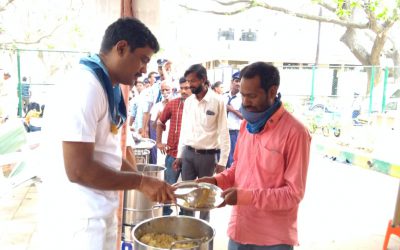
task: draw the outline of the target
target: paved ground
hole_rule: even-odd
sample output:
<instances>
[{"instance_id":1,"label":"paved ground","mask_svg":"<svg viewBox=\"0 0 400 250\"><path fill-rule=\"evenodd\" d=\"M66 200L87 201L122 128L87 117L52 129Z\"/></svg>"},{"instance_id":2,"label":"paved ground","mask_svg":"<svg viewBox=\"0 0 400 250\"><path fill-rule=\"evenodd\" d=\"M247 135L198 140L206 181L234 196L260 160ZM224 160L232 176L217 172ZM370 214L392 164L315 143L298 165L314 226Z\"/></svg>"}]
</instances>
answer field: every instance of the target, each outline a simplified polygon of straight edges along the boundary
<instances>
[{"instance_id":1,"label":"paved ground","mask_svg":"<svg viewBox=\"0 0 400 250\"><path fill-rule=\"evenodd\" d=\"M299 230L300 246L295 248L302 250L374 250L381 249L386 231L387 222L393 215L399 180L376 172L349 165L334 162L326 158L313 154L310 165L306 195L301 205L299 215ZM39 250L36 237L37 217L37 201L38 195L35 185L21 188L16 188L13 193L8 196L0 198L0 249L11 250ZM227 244L226 229L230 211L230 207L213 210L211 217L211 223L216 230L215 245L214 250L225 250ZM390 240L389 249L400 249L400 239L394 236Z\"/></svg>"}]
</instances>

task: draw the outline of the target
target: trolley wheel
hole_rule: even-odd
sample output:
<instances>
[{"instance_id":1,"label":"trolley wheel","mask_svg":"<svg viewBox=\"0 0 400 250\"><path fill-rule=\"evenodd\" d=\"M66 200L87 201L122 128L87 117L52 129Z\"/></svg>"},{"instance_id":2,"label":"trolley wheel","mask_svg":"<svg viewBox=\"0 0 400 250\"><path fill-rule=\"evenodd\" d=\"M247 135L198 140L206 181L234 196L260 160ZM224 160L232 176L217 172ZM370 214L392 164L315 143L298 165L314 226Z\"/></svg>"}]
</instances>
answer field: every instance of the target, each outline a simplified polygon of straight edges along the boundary
<instances>
[{"instance_id":1,"label":"trolley wheel","mask_svg":"<svg viewBox=\"0 0 400 250\"><path fill-rule=\"evenodd\" d=\"M316 132L317 128L318 127L314 124L312 124L309 126L309 130L311 134L314 134Z\"/></svg>"},{"instance_id":2,"label":"trolley wheel","mask_svg":"<svg viewBox=\"0 0 400 250\"><path fill-rule=\"evenodd\" d=\"M330 136L329 135L329 128L327 126L323 126L322 129L323 135L326 137Z\"/></svg>"},{"instance_id":3,"label":"trolley wheel","mask_svg":"<svg viewBox=\"0 0 400 250\"><path fill-rule=\"evenodd\" d=\"M335 137L339 137L341 133L341 130L338 128L334 128L334 135Z\"/></svg>"}]
</instances>

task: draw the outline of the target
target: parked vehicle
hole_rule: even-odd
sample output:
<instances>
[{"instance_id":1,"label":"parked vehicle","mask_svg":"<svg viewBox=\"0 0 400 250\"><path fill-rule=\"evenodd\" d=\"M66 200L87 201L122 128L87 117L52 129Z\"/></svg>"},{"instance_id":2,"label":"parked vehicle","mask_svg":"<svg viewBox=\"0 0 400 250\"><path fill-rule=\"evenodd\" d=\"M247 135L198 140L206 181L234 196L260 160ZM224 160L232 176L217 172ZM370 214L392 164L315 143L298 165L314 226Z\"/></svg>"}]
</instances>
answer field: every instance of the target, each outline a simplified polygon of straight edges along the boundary
<instances>
[{"instance_id":1,"label":"parked vehicle","mask_svg":"<svg viewBox=\"0 0 400 250\"><path fill-rule=\"evenodd\" d=\"M336 137L340 137L341 131L340 119L341 115L340 112L334 111L323 104L317 104L310 107L307 116L308 127L311 134L315 133L319 130L321 130L323 135L327 137L332 134Z\"/></svg>"}]
</instances>

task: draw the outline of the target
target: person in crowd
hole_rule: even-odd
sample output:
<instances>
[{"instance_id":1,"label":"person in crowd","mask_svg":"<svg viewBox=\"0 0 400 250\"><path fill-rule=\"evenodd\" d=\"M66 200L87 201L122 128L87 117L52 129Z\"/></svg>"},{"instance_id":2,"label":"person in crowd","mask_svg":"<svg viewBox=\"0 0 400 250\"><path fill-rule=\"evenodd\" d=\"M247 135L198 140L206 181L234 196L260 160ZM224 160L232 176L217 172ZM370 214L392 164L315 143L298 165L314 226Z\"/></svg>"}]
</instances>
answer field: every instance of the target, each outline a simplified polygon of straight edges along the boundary
<instances>
[{"instance_id":1,"label":"person in crowd","mask_svg":"<svg viewBox=\"0 0 400 250\"><path fill-rule=\"evenodd\" d=\"M359 125L360 123L360 121L358 119L358 118L361 113L362 100L359 94L359 93L354 92L352 106L352 115L353 125Z\"/></svg>"},{"instance_id":2,"label":"person in crowd","mask_svg":"<svg viewBox=\"0 0 400 250\"><path fill-rule=\"evenodd\" d=\"M240 72L237 72L232 75L231 85L230 86L230 91L224 94L224 101L226 105L227 109L227 114L228 126L230 138L230 151L228 160L227 164L227 168L229 168L233 161L233 156L240 127L243 118L240 109L242 101L241 96L239 92L240 86Z\"/></svg>"},{"instance_id":3,"label":"person in crowd","mask_svg":"<svg viewBox=\"0 0 400 250\"><path fill-rule=\"evenodd\" d=\"M161 93L160 88L161 82L157 80L157 73L155 72L150 72L147 79L148 83L148 85L146 82L146 87L143 92L143 100L144 100L142 125L140 126L144 129L141 132L141 136L145 138L149 138L150 136L150 112L152 107L161 100ZM153 162L151 158L151 163L155 163L155 161Z\"/></svg>"},{"instance_id":4,"label":"person in crowd","mask_svg":"<svg viewBox=\"0 0 400 250\"><path fill-rule=\"evenodd\" d=\"M144 88L147 88L151 86L150 83L149 79L147 78L146 77L143 81L144 85Z\"/></svg>"},{"instance_id":5,"label":"person in crowd","mask_svg":"<svg viewBox=\"0 0 400 250\"><path fill-rule=\"evenodd\" d=\"M153 139L155 142L157 139L156 131L157 121L166 104L167 104L171 97L171 87L168 83L168 82L164 80L161 84L162 101L157 103L151 108L150 115L150 139ZM158 160L157 147L155 144L150 150L150 163L155 164L157 164Z\"/></svg>"},{"instance_id":6,"label":"person in crowd","mask_svg":"<svg viewBox=\"0 0 400 250\"><path fill-rule=\"evenodd\" d=\"M0 82L0 115L4 121L17 118L18 112L18 95L17 82L15 82L14 78L8 71L4 71L2 80Z\"/></svg>"},{"instance_id":7,"label":"person in crowd","mask_svg":"<svg viewBox=\"0 0 400 250\"><path fill-rule=\"evenodd\" d=\"M244 121L241 125L232 166L223 172L211 177L199 178L197 182L207 182L217 185L223 189L224 204L233 206L228 229L229 244L228 250L250 249L271 250L292 250L294 245L298 245L297 226L297 217L299 205L304 196L306 184L309 161L311 138L307 128L283 107L278 89L280 84L280 78L278 69L272 65L261 62L257 62L244 67L240 73L241 83L242 106L241 111Z\"/></svg>"},{"instance_id":8,"label":"person in crowd","mask_svg":"<svg viewBox=\"0 0 400 250\"><path fill-rule=\"evenodd\" d=\"M30 101L31 95L32 95L30 85L28 82L28 80L26 76L22 77L22 81L21 85L22 93L21 92L22 100L22 108L24 113L27 114L28 112L28 105Z\"/></svg>"},{"instance_id":9,"label":"person in crowd","mask_svg":"<svg viewBox=\"0 0 400 250\"><path fill-rule=\"evenodd\" d=\"M131 106L130 119L129 123L131 130L132 130L140 134L142 132L143 118L143 109L148 106L144 103L144 102L142 93L145 88L144 83L140 80L139 79L134 83L134 87L136 90L136 92L134 96L130 102Z\"/></svg>"},{"instance_id":10,"label":"person in crowd","mask_svg":"<svg viewBox=\"0 0 400 250\"><path fill-rule=\"evenodd\" d=\"M223 88L223 86L221 81L219 81L215 82L213 85L212 83L211 89L216 93L219 95L222 95L224 93Z\"/></svg>"},{"instance_id":11,"label":"person in crowd","mask_svg":"<svg viewBox=\"0 0 400 250\"><path fill-rule=\"evenodd\" d=\"M103 37L99 54L95 54L81 59L78 67L68 75L64 81L58 85L55 95L58 99L53 101L45 115L47 120L44 130L46 138L42 146L44 170L42 174L43 186L43 206L40 211L45 214L43 228L44 232L43 249L56 249L105 250L114 250L117 245L117 223L116 214L119 203L119 191L135 189L145 194L151 201L164 203L174 201L174 188L164 181L136 172L135 167L122 157L120 129L126 120L127 112L122 96L120 85L132 85L142 74L146 73L148 64L153 54L159 50L158 40L142 22L134 18L120 18L107 28Z\"/></svg>"},{"instance_id":12,"label":"person in crowd","mask_svg":"<svg viewBox=\"0 0 400 250\"><path fill-rule=\"evenodd\" d=\"M227 124L226 106L222 98L209 89L206 69L200 64L196 64L189 67L186 71L184 75L190 86L192 95L186 99L183 111L181 130L178 149L177 158L174 162L174 168L177 170L182 167L182 180L194 180L199 177L208 176L212 176L214 172L219 173L224 170L227 162L230 148L229 135ZM199 218L209 221L209 212L202 211ZM183 214L189 215L193 215L192 211L183 210ZM220 158L218 163L216 157L220 151Z\"/></svg>"},{"instance_id":13,"label":"person in crowd","mask_svg":"<svg viewBox=\"0 0 400 250\"><path fill-rule=\"evenodd\" d=\"M192 94L191 92L189 83L186 80L184 76L179 79L180 87L180 97L169 101L166 105L157 123L157 135L156 144L158 149L164 154L166 154L165 163L166 170L164 176L166 181L170 184L176 183L179 177L181 171L180 169L176 170L173 167L173 163L177 157L177 153L181 127L182 121L182 116L184 105L185 100ZM167 142L166 144L162 142L162 137L163 133L166 129L166 125L169 120L169 126ZM172 210L168 207L163 207L163 214L167 215L171 214Z\"/></svg>"},{"instance_id":14,"label":"person in crowd","mask_svg":"<svg viewBox=\"0 0 400 250\"><path fill-rule=\"evenodd\" d=\"M153 71L149 73L147 78L148 80L148 84L149 82L150 86L152 86L156 83L158 75L157 72Z\"/></svg>"}]
</instances>

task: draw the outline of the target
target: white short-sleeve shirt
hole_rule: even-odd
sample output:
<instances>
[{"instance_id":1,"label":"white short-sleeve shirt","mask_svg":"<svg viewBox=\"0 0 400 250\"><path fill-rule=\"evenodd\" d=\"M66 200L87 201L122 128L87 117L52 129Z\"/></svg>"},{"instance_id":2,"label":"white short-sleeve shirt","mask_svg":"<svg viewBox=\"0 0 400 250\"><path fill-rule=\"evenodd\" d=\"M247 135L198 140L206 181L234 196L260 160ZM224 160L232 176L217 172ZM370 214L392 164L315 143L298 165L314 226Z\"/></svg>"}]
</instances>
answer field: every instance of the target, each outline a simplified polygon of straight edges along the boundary
<instances>
[{"instance_id":1,"label":"white short-sleeve shirt","mask_svg":"<svg viewBox=\"0 0 400 250\"><path fill-rule=\"evenodd\" d=\"M56 86L56 91L52 96L54 100L46 106L45 123L43 132L46 139L43 143L43 183L52 199L52 204L56 206L63 211L84 218L110 216L118 206L118 192L98 190L70 182L66 176L62 151L62 141L86 142L94 143L94 159L113 169L120 169L122 164L122 153L120 147L120 133L114 134L110 131L111 121L106 93L97 78L83 66L75 70L65 81Z\"/></svg>"},{"instance_id":2,"label":"white short-sleeve shirt","mask_svg":"<svg viewBox=\"0 0 400 250\"><path fill-rule=\"evenodd\" d=\"M226 106L230 98L232 98L230 104L235 110L239 110L241 106L242 102L242 98L240 93L237 93L233 99L233 97L229 91L228 93L224 93L223 98ZM227 118L228 126L229 130L240 130L240 125L242 121L242 119L241 119L233 113L231 112L227 112Z\"/></svg>"}]
</instances>

